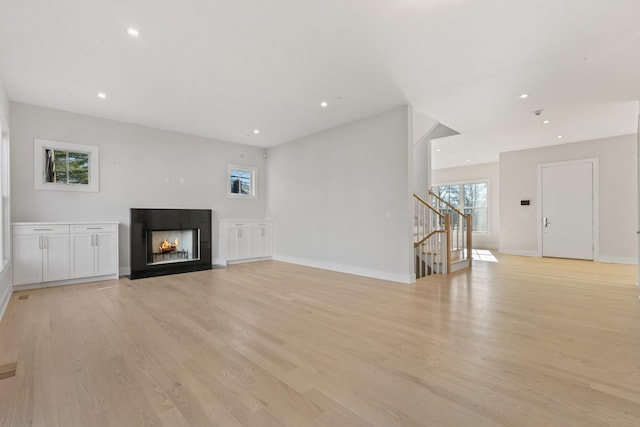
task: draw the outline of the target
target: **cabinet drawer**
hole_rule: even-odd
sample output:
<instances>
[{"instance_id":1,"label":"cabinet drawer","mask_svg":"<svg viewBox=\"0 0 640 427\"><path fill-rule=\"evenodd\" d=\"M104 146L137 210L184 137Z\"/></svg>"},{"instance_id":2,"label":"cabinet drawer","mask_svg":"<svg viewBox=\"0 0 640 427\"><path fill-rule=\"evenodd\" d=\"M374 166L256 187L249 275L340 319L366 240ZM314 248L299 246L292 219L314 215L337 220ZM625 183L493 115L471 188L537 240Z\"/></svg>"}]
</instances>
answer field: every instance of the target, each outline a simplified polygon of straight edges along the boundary
<instances>
[{"instance_id":1,"label":"cabinet drawer","mask_svg":"<svg viewBox=\"0 0 640 427\"><path fill-rule=\"evenodd\" d=\"M69 225L51 225L43 224L41 225L19 225L13 226L13 235L31 235L54 234L69 234Z\"/></svg>"},{"instance_id":2,"label":"cabinet drawer","mask_svg":"<svg viewBox=\"0 0 640 427\"><path fill-rule=\"evenodd\" d=\"M117 231L117 224L74 224L70 226L71 228L70 233L86 233L115 232Z\"/></svg>"}]
</instances>

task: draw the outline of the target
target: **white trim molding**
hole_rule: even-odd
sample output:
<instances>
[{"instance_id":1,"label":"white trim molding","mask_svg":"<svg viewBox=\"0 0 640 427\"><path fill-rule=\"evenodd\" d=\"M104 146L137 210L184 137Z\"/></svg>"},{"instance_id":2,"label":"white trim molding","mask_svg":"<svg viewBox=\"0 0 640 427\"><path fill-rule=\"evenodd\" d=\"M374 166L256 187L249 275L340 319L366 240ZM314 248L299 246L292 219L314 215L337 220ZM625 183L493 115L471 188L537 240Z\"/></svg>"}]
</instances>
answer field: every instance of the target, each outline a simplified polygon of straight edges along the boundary
<instances>
[{"instance_id":1,"label":"white trim molding","mask_svg":"<svg viewBox=\"0 0 640 427\"><path fill-rule=\"evenodd\" d=\"M634 265L638 263L638 262L637 258L633 257L628 257L606 256L599 256L595 261L603 263L620 264L627 264Z\"/></svg>"},{"instance_id":2,"label":"white trim molding","mask_svg":"<svg viewBox=\"0 0 640 427\"><path fill-rule=\"evenodd\" d=\"M499 253L507 255L525 256L530 257L539 257L541 256L538 252L537 250L521 250L503 249L499 249Z\"/></svg>"},{"instance_id":3,"label":"white trim molding","mask_svg":"<svg viewBox=\"0 0 640 427\"><path fill-rule=\"evenodd\" d=\"M283 255L274 255L272 259L283 262L300 265L343 273L360 276L362 276L405 284L410 284L415 282L415 274L402 274L370 269L331 263Z\"/></svg>"}]
</instances>

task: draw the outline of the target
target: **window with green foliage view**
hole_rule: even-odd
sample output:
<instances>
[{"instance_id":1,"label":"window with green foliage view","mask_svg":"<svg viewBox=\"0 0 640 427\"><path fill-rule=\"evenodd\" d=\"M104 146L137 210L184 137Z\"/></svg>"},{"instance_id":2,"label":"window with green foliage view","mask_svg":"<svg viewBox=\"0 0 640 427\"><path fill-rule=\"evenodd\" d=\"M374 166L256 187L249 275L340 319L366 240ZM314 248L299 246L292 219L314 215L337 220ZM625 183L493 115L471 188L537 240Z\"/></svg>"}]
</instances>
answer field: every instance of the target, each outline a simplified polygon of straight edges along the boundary
<instances>
[{"instance_id":1,"label":"window with green foliage view","mask_svg":"<svg viewBox=\"0 0 640 427\"><path fill-rule=\"evenodd\" d=\"M45 182L69 184L89 184L89 153L66 151L51 149L45 149L46 162L45 171Z\"/></svg>"}]
</instances>

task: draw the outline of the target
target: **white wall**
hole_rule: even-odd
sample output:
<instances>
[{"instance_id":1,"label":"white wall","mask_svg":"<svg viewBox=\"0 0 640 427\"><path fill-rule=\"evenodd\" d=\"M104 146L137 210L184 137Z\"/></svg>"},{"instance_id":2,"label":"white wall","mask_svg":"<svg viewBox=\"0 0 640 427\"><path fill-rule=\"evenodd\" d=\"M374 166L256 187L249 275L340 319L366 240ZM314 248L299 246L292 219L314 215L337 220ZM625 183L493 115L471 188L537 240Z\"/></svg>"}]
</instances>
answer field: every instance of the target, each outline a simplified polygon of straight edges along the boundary
<instances>
[{"instance_id":1,"label":"white wall","mask_svg":"<svg viewBox=\"0 0 640 427\"><path fill-rule=\"evenodd\" d=\"M500 240L500 214L499 167L497 162L492 163L442 169L432 170L432 181L434 185L469 182L479 180L488 180L489 184L489 233L473 233L473 244L474 248L498 249Z\"/></svg>"},{"instance_id":2,"label":"white wall","mask_svg":"<svg viewBox=\"0 0 640 427\"><path fill-rule=\"evenodd\" d=\"M123 274L129 272L129 209L133 207L142 208L200 208L214 210L214 239L213 258L217 258L217 219L263 219L266 213L266 164L262 149L102 119L19 103L10 103L12 148L11 152L12 218L13 222L30 221L53 221L120 220L120 267ZM33 141L35 137L53 140L98 146L100 163L100 191L95 193L33 190ZM258 198L252 201L226 198L227 163L258 167Z\"/></svg>"},{"instance_id":3,"label":"white wall","mask_svg":"<svg viewBox=\"0 0 640 427\"><path fill-rule=\"evenodd\" d=\"M421 197L425 200L429 201L429 190L431 186L429 181L431 162L430 163L431 155L431 143L427 140L420 140L413 147L413 183L414 193Z\"/></svg>"},{"instance_id":4,"label":"white wall","mask_svg":"<svg viewBox=\"0 0 640 427\"><path fill-rule=\"evenodd\" d=\"M538 164L582 159L599 158L599 261L636 263L636 234L638 190L637 186L636 135L626 135L617 137L510 152L500 154L499 170L500 178L500 248L501 252L528 255L534 255L539 252L537 235L538 231L537 208ZM531 199L531 207L520 206L520 199Z\"/></svg>"},{"instance_id":5,"label":"white wall","mask_svg":"<svg viewBox=\"0 0 640 427\"><path fill-rule=\"evenodd\" d=\"M276 232L275 251L277 259L339 271L404 282L412 281L412 248L410 200L412 185L410 151L412 146L410 108L402 107L269 149L269 213L275 221Z\"/></svg>"},{"instance_id":6,"label":"white wall","mask_svg":"<svg viewBox=\"0 0 640 427\"><path fill-rule=\"evenodd\" d=\"M5 252L5 260L0 259L0 321L1 319L9 300L12 290L11 261ZM9 133L9 102L6 94L2 78L0 75L0 120L2 131L2 133ZM9 239L9 229L2 230L3 239ZM10 198L8 193L5 203L10 203ZM2 167L4 169L8 163L3 162ZM8 222L8 217L3 219ZM5 173L3 169L0 173ZM1 228L4 224L0 224Z\"/></svg>"},{"instance_id":7,"label":"white wall","mask_svg":"<svg viewBox=\"0 0 640 427\"><path fill-rule=\"evenodd\" d=\"M431 161L431 142L423 137L439 123L430 117L410 107L412 118L412 140L414 144L412 157L413 161L413 189L414 193L427 200L430 179Z\"/></svg>"}]
</instances>

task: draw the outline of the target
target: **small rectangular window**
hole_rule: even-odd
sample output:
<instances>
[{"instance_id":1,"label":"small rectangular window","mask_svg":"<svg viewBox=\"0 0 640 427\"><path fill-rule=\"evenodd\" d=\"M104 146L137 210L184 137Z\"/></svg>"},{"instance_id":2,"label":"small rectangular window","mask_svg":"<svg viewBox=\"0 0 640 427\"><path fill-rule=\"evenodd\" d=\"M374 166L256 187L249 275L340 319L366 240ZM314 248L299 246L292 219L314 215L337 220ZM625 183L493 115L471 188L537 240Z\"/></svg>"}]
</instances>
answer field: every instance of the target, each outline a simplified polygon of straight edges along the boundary
<instances>
[{"instance_id":1,"label":"small rectangular window","mask_svg":"<svg viewBox=\"0 0 640 427\"><path fill-rule=\"evenodd\" d=\"M234 198L257 198L257 193L256 188L257 172L257 168L233 165L228 165L227 196Z\"/></svg>"},{"instance_id":2,"label":"small rectangular window","mask_svg":"<svg viewBox=\"0 0 640 427\"><path fill-rule=\"evenodd\" d=\"M98 192L98 147L36 139L34 143L34 189L43 190L89 191Z\"/></svg>"}]
</instances>

